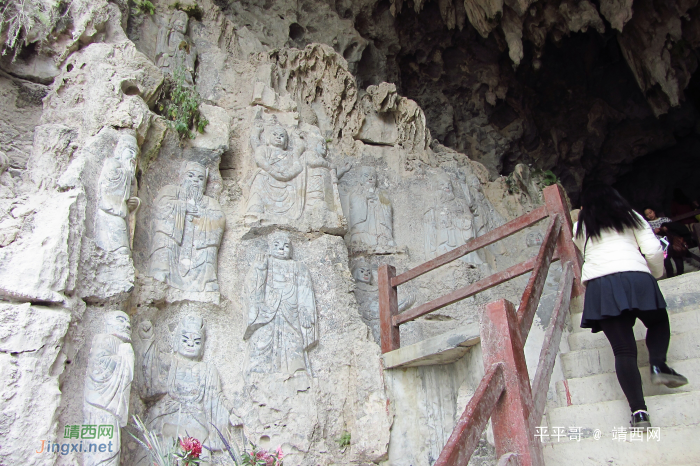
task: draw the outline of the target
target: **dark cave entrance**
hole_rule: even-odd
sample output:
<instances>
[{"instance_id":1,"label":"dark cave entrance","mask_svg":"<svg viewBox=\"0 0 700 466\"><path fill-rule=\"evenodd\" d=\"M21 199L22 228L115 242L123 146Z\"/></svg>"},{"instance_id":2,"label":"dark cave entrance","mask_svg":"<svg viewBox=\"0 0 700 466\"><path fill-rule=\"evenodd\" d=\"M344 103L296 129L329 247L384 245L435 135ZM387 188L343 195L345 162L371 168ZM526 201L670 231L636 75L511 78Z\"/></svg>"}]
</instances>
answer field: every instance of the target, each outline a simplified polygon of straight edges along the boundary
<instances>
[{"instance_id":1,"label":"dark cave entrance","mask_svg":"<svg viewBox=\"0 0 700 466\"><path fill-rule=\"evenodd\" d=\"M439 142L486 164L493 176L510 174L518 163L554 172L576 205L582 186L597 180L614 185L638 209L651 205L664 212L669 211L674 190L680 189L693 200L700 196L700 124L700 73L695 69L680 105L657 117L639 86L620 46L617 32L607 23L602 34L590 28L585 32L558 35L550 32L544 47L539 52L528 40L523 40L524 57L517 68L513 67L503 33L497 27L484 39L467 21L462 29L446 27L437 2L426 2L417 14L408 2L393 21L396 41L388 54L390 39L378 33L377 24L386 24L386 8L377 8L372 15L356 15L355 28L371 42L360 65L360 80L363 87L384 80L396 82L402 94L416 101L424 110L432 136ZM697 68L696 50L691 50L692 69ZM386 65L375 65L383 57Z\"/></svg>"}]
</instances>

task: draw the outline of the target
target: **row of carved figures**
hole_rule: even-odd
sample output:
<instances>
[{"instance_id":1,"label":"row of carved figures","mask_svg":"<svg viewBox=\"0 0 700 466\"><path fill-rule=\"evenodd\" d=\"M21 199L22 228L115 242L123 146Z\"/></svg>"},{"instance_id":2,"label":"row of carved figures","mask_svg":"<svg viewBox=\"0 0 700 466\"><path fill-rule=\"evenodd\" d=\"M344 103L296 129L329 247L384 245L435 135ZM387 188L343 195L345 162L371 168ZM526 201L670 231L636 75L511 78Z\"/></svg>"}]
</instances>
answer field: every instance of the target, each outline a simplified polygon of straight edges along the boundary
<instances>
[{"instance_id":1,"label":"row of carved figures","mask_svg":"<svg viewBox=\"0 0 700 466\"><path fill-rule=\"evenodd\" d=\"M354 182L343 186L343 196L339 196L338 181L353 167L349 163L339 168L326 161L327 147L324 139L310 132L303 137L295 133L294 142L290 143L287 130L278 124L267 129L267 141L263 143L263 120L256 120L251 139L256 167L250 179L245 218L247 224L289 225L297 221L320 221L317 226L320 231L329 223L342 223L347 219L346 242L353 250L374 253L392 252L396 247L393 231L393 208L388 194L377 187L377 171L372 167L360 166ZM217 274L218 249L225 229L225 216L217 200L204 194L209 170L199 163L191 161L182 164L179 185L166 185L159 192L153 204L153 222L150 255L150 275L178 289L197 292L218 291ZM484 234L503 221L484 195L478 177L466 175L460 196L455 193L455 184L448 174L438 174L433 181L434 200L423 215L425 258L433 258ZM135 137L124 135L119 140L114 155L105 161L99 181L99 206L95 222L95 237L97 245L104 250L128 254L133 237L133 212L141 203L135 195L135 171L138 148ZM472 253L463 259L473 264L484 263L483 254ZM492 254L503 254L502 245L491 246Z\"/></svg>"}]
</instances>

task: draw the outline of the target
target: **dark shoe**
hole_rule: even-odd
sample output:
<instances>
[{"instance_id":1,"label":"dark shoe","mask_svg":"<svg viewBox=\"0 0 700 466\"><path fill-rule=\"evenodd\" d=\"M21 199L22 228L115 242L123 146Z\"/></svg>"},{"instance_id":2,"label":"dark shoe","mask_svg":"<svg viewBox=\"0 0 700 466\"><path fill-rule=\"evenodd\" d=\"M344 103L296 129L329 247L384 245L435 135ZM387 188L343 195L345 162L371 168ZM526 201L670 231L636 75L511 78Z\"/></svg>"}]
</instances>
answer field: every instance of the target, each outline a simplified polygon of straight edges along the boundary
<instances>
[{"instance_id":1,"label":"dark shoe","mask_svg":"<svg viewBox=\"0 0 700 466\"><path fill-rule=\"evenodd\" d=\"M687 378L679 374L665 364L663 365L654 365L650 366L651 376L651 382L656 385L665 385L670 388L676 388L687 384L688 382Z\"/></svg>"},{"instance_id":2,"label":"dark shoe","mask_svg":"<svg viewBox=\"0 0 700 466\"><path fill-rule=\"evenodd\" d=\"M650 428L651 426L649 415L647 411L642 410L638 410L632 414L631 420L630 424L632 428Z\"/></svg>"}]
</instances>

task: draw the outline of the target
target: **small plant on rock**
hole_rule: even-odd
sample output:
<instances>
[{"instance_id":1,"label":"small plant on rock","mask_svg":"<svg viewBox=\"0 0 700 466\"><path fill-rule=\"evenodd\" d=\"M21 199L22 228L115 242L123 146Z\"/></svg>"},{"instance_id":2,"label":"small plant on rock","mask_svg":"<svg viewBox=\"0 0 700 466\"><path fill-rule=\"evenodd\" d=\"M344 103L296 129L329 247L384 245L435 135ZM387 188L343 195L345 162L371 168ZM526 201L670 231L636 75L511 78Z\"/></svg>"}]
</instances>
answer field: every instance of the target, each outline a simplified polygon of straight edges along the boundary
<instances>
[{"instance_id":1,"label":"small plant on rock","mask_svg":"<svg viewBox=\"0 0 700 466\"><path fill-rule=\"evenodd\" d=\"M186 137L192 139L196 138L196 133L192 131L193 127L196 132L203 133L205 128L209 124L208 120L201 115L199 108L201 99L196 89L186 83L185 72L184 67L179 67L175 69L172 78L166 78L165 91L164 93L166 97L162 100L158 107L162 114L168 121L170 127L179 133L182 138Z\"/></svg>"},{"instance_id":2,"label":"small plant on rock","mask_svg":"<svg viewBox=\"0 0 700 466\"><path fill-rule=\"evenodd\" d=\"M141 446L145 448L154 466L194 466L199 465L203 446L199 440L192 437L180 438L179 442L175 440L170 448L165 446L160 435L149 430L138 416L133 416L134 426L131 427L138 433L128 432Z\"/></svg>"},{"instance_id":3,"label":"small plant on rock","mask_svg":"<svg viewBox=\"0 0 700 466\"><path fill-rule=\"evenodd\" d=\"M337 439L335 440L336 442L343 451L348 447L350 446L351 440L351 436L350 432L346 431L344 431L341 436Z\"/></svg>"},{"instance_id":4,"label":"small plant on rock","mask_svg":"<svg viewBox=\"0 0 700 466\"><path fill-rule=\"evenodd\" d=\"M152 15L155 14L155 5L149 0L132 0L132 2L136 8L136 10L140 13Z\"/></svg>"}]
</instances>

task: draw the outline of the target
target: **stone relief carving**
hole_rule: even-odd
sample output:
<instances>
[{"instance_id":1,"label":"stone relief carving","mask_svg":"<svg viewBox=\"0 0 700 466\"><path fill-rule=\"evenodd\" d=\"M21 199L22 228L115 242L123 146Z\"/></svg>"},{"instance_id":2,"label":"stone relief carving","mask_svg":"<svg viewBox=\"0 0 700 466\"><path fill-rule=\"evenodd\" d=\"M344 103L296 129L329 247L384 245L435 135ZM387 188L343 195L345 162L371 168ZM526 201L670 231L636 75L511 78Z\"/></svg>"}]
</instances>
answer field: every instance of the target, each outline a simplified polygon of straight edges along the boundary
<instances>
[{"instance_id":1,"label":"stone relief carving","mask_svg":"<svg viewBox=\"0 0 700 466\"><path fill-rule=\"evenodd\" d=\"M468 201L457 196L454 191L453 183L448 174L440 174L434 177L433 188L435 195L434 205L427 210L423 216L423 220L426 258L431 259L443 254L464 244L476 237L476 228L474 216L471 211ZM465 262L476 265L485 263L476 250L461 258Z\"/></svg>"},{"instance_id":2,"label":"stone relief carving","mask_svg":"<svg viewBox=\"0 0 700 466\"><path fill-rule=\"evenodd\" d=\"M112 426L113 430L112 440L114 447L102 452L94 452L84 455L84 465L89 466L103 465L108 466L118 466L120 462L121 435L120 428L126 426L128 419L129 400L134 371L134 354L131 343L131 329L129 316L120 311L106 313L104 320L104 333L98 334L93 338L89 356L84 388L84 425Z\"/></svg>"},{"instance_id":3,"label":"stone relief carving","mask_svg":"<svg viewBox=\"0 0 700 466\"><path fill-rule=\"evenodd\" d=\"M251 134L251 145L254 151L254 158L257 168L253 174L246 211L245 220L249 224L267 218L285 223L299 218L303 211L306 188L306 181L305 176L301 176L305 168L300 157L306 148L298 133L293 133L293 140L290 145L288 131L282 125L275 125L269 129L266 142L262 140L264 128L262 119L256 119Z\"/></svg>"},{"instance_id":4,"label":"stone relief carving","mask_svg":"<svg viewBox=\"0 0 700 466\"><path fill-rule=\"evenodd\" d=\"M391 203L386 193L377 188L378 179L376 170L372 167L364 166L359 169L359 183L348 190L347 195L342 197L343 205L343 210L348 221L349 232L346 236L346 242L351 248L379 252L393 250L396 246L393 236L393 213Z\"/></svg>"},{"instance_id":5,"label":"stone relief carving","mask_svg":"<svg viewBox=\"0 0 700 466\"><path fill-rule=\"evenodd\" d=\"M529 249L529 247L540 247L543 242L543 236L541 232L537 231L530 231L526 236L526 245Z\"/></svg>"},{"instance_id":6,"label":"stone relief carving","mask_svg":"<svg viewBox=\"0 0 700 466\"><path fill-rule=\"evenodd\" d=\"M474 216L474 222L476 237L479 237L504 223L503 219L484 194L478 177L472 174L466 177L466 182L465 193L469 202L471 211ZM497 242L487 247L493 254L500 255L504 254L506 251L502 242Z\"/></svg>"},{"instance_id":7,"label":"stone relief carving","mask_svg":"<svg viewBox=\"0 0 700 466\"><path fill-rule=\"evenodd\" d=\"M354 264L351 271L356 284L354 292L359 306L362 319L370 328L375 342L380 343L379 303L378 300L378 287L374 282L373 274L371 265L363 259L359 259ZM403 289L399 294L399 300L398 307L400 312L407 310L415 303L416 297L414 293L405 293Z\"/></svg>"},{"instance_id":8,"label":"stone relief carving","mask_svg":"<svg viewBox=\"0 0 700 466\"><path fill-rule=\"evenodd\" d=\"M308 150L303 154L307 168L307 178L306 207L312 210L320 210L323 212L329 212L342 213L342 208L340 202L337 185L339 180L345 173L351 169L352 165L348 162L342 167L334 167L327 159L328 148L325 139L318 137L312 150Z\"/></svg>"},{"instance_id":9,"label":"stone relief carving","mask_svg":"<svg viewBox=\"0 0 700 466\"><path fill-rule=\"evenodd\" d=\"M543 203L541 191L533 177L531 171L527 165L521 164L517 164L512 173L507 180L509 184L509 190L518 195L520 204L524 207L526 212L530 212L534 207Z\"/></svg>"},{"instance_id":10,"label":"stone relief carving","mask_svg":"<svg viewBox=\"0 0 700 466\"><path fill-rule=\"evenodd\" d=\"M98 207L95 218L95 237L96 245L106 251L130 255L133 236L133 226L134 220L130 213L135 211L139 207L141 202L139 198L133 196L137 190L135 174L136 164L136 159L139 150L136 138L129 135L122 135L118 142L113 155L105 160L98 183Z\"/></svg>"},{"instance_id":11,"label":"stone relief carving","mask_svg":"<svg viewBox=\"0 0 700 466\"><path fill-rule=\"evenodd\" d=\"M187 35L188 17L186 13L182 11L176 10L173 14L168 25L160 28L158 32L155 63L163 72L172 75L178 67L184 67L185 82L193 86L194 80L195 65L197 56L197 49Z\"/></svg>"},{"instance_id":12,"label":"stone relief carving","mask_svg":"<svg viewBox=\"0 0 700 466\"><path fill-rule=\"evenodd\" d=\"M245 282L245 295L247 299L248 323L244 338L249 341L250 355L249 368L251 372L285 373L292 374L300 370L306 370L308 374L312 375L308 352L318 344L318 322L315 298L311 276L306 266L301 262L292 259L292 243L290 238L285 232L275 232L269 238L269 255L257 254Z\"/></svg>"},{"instance_id":13,"label":"stone relief carving","mask_svg":"<svg viewBox=\"0 0 700 466\"><path fill-rule=\"evenodd\" d=\"M246 225L263 224L279 224L304 225L306 229L344 233L346 228L338 191L338 179L352 167L349 163L341 167L336 167L327 159L328 149L325 140L317 133L318 129L312 127L310 131L293 130L291 140L287 130L274 119L271 126L266 127L261 117L254 119L254 125L251 132L250 143L253 150L256 167L251 179L245 217Z\"/></svg>"},{"instance_id":14,"label":"stone relief carving","mask_svg":"<svg viewBox=\"0 0 700 466\"><path fill-rule=\"evenodd\" d=\"M185 435L195 437L212 450L221 450L223 446L214 426L223 433L231 422L230 406L223 394L216 367L201 360L206 337L205 322L200 316L187 315L181 319L173 336L173 353L168 354L160 351L155 343L154 330L151 321L143 321L138 330L141 341L140 354L140 366L137 373L138 388L141 398L150 403L147 413L146 424L149 428L161 434L166 440L165 445L170 445L172 440Z\"/></svg>"},{"instance_id":15,"label":"stone relief carving","mask_svg":"<svg viewBox=\"0 0 700 466\"><path fill-rule=\"evenodd\" d=\"M180 186L166 185L159 192L154 202L153 211L154 218L152 231L153 235L150 259L150 275L159 280L181 290L199 292L218 292L217 270L218 250L225 227L225 216L219 204L215 199L204 194L209 170L197 162L184 162L181 171Z\"/></svg>"}]
</instances>

